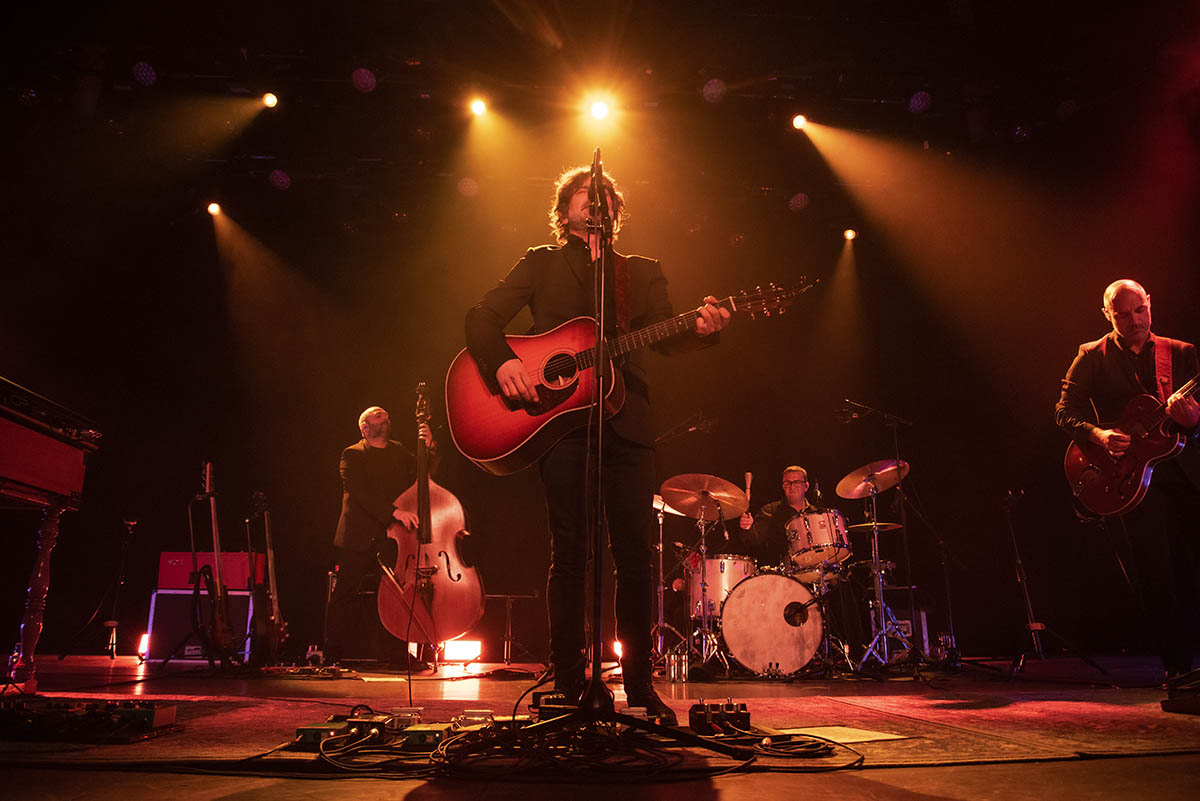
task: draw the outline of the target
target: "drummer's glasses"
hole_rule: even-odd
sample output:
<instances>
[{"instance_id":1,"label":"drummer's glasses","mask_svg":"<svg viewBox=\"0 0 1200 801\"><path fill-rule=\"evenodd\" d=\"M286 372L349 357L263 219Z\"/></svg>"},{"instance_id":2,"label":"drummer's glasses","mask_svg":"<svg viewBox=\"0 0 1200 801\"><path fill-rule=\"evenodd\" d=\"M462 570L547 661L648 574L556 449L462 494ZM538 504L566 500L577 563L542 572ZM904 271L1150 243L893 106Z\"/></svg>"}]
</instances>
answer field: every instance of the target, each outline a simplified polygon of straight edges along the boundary
<instances>
[{"instance_id":1,"label":"drummer's glasses","mask_svg":"<svg viewBox=\"0 0 1200 801\"><path fill-rule=\"evenodd\" d=\"M782 482L784 487L798 485L806 485L808 482L802 479L803 480L785 480Z\"/></svg>"}]
</instances>

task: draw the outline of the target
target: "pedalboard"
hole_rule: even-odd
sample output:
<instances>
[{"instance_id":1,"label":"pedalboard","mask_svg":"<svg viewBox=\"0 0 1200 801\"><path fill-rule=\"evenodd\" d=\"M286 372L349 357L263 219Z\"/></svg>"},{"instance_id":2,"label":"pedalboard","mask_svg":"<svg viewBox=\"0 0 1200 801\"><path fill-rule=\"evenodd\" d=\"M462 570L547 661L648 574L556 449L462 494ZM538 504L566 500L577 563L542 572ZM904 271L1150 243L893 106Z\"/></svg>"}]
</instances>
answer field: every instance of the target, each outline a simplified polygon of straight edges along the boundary
<instances>
[{"instance_id":1,"label":"pedalboard","mask_svg":"<svg viewBox=\"0 0 1200 801\"><path fill-rule=\"evenodd\" d=\"M689 726L696 734L705 735L742 734L749 732L751 724L750 713L745 702L734 702L728 698L723 702L705 702L703 698L689 708Z\"/></svg>"}]
</instances>

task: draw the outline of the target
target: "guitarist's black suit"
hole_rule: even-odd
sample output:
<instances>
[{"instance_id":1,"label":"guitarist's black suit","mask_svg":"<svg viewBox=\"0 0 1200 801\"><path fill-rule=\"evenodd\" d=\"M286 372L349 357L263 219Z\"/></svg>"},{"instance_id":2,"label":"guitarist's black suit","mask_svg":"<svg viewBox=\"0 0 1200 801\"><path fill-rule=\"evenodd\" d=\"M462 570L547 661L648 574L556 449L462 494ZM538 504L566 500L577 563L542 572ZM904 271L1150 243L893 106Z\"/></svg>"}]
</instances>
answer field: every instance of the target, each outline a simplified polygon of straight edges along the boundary
<instances>
[{"instance_id":1,"label":"guitarist's black suit","mask_svg":"<svg viewBox=\"0 0 1200 801\"><path fill-rule=\"evenodd\" d=\"M1200 647L1200 492L1193 478L1200 478L1200 446L1195 431L1179 431L1187 436L1187 445L1179 456L1156 465L1148 492L1140 504L1119 518L1110 518L1128 535L1133 561L1131 577L1139 593L1148 629L1169 673L1186 672ZM1114 331L1102 338L1082 345L1064 378L1055 416L1057 425L1078 441L1084 442L1095 423L1112 425L1136 395L1147 394L1158 397L1157 384L1163 380L1167 396L1200 372L1194 345L1152 334L1139 354L1123 346ZM1156 376L1156 350L1170 347L1170 376Z\"/></svg>"},{"instance_id":2,"label":"guitarist's black suit","mask_svg":"<svg viewBox=\"0 0 1200 801\"><path fill-rule=\"evenodd\" d=\"M625 688L650 682L651 576L652 555L647 536L653 522L652 499L657 484L653 447L654 437L644 363L645 350L634 350L618 363L627 384L624 407L607 423L605 441L605 507L617 579L616 616L618 637L623 644ZM505 326L527 305L533 316L532 334L544 333L571 318L594 315L592 268L586 242L572 234L563 245L531 248L502 281L469 310L466 319L466 345L485 379L493 381L497 368L515 356L503 338ZM585 639L585 590L587 545L585 483L587 440L582 428L554 445L539 463L547 498L552 553L547 592L551 650L561 688L582 680ZM633 256L624 258L628 271L625 311L630 331L673 317L666 281L656 260ZM654 349L667 353L696 349L717 340L718 334L703 338L692 332L659 342ZM606 318L610 337L617 331L617 278L607 280Z\"/></svg>"}]
</instances>

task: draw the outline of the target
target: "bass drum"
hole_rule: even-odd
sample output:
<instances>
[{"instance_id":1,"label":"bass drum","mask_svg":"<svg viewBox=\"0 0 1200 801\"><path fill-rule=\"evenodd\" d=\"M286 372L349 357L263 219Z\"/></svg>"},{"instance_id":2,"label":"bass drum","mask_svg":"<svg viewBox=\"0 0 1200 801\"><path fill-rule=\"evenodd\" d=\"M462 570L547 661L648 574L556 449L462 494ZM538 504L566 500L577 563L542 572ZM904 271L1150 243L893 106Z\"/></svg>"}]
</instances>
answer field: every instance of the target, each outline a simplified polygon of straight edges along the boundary
<instances>
[{"instance_id":1,"label":"bass drum","mask_svg":"<svg viewBox=\"0 0 1200 801\"><path fill-rule=\"evenodd\" d=\"M791 675L807 665L817 651L823 637L823 621L812 595L801 583L792 577L769 573L761 573L742 580L728 595L721 610L722 634L728 652L740 664L760 676L779 677Z\"/></svg>"}]
</instances>

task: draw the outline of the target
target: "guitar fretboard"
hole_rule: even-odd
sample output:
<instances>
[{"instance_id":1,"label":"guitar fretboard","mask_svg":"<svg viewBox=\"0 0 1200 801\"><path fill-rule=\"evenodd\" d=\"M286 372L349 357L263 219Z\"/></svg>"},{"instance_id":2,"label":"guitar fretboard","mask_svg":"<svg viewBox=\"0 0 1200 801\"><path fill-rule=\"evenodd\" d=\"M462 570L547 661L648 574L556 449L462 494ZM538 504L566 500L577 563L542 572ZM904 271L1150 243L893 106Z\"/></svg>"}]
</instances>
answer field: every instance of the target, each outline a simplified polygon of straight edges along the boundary
<instances>
[{"instance_id":1,"label":"guitar fretboard","mask_svg":"<svg viewBox=\"0 0 1200 801\"><path fill-rule=\"evenodd\" d=\"M608 344L608 354L612 359L642 347L648 346L669 338L695 329L696 311L692 310L655 324L618 336L616 340ZM576 354L575 359L579 369L589 369L594 363L594 351L589 349ZM728 309L731 313L738 310L732 296L717 303L717 307Z\"/></svg>"},{"instance_id":2,"label":"guitar fretboard","mask_svg":"<svg viewBox=\"0 0 1200 801\"><path fill-rule=\"evenodd\" d=\"M1177 395L1181 397L1187 397L1195 393L1200 387L1200 373L1190 380L1172 395ZM1147 428L1155 428L1160 425L1167 419L1166 408L1166 404L1160 404L1153 416L1152 421Z\"/></svg>"}]
</instances>

